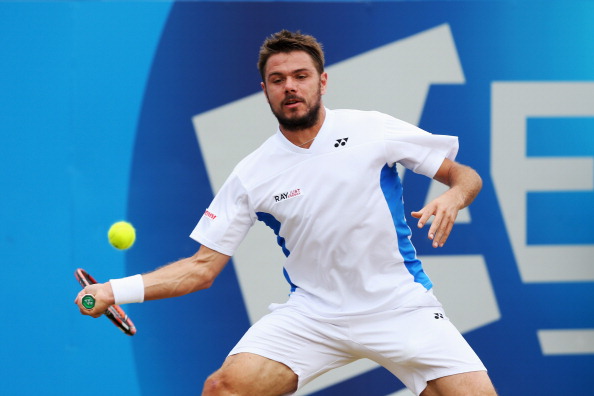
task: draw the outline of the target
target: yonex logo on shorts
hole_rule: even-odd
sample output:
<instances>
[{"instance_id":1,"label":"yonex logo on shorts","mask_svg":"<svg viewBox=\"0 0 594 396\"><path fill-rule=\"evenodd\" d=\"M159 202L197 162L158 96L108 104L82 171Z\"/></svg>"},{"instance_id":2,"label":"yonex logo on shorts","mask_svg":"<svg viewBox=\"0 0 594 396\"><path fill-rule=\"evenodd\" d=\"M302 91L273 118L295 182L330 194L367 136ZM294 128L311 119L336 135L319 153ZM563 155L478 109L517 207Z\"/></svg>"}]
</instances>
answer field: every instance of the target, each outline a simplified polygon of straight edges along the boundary
<instances>
[{"instance_id":1,"label":"yonex logo on shorts","mask_svg":"<svg viewBox=\"0 0 594 396\"><path fill-rule=\"evenodd\" d=\"M442 313L435 313L434 316L435 314L434 318L437 319L443 319L444 317Z\"/></svg>"},{"instance_id":2,"label":"yonex logo on shorts","mask_svg":"<svg viewBox=\"0 0 594 396\"><path fill-rule=\"evenodd\" d=\"M293 190L286 192L281 193L273 196L275 203L276 203L289 199L302 195L301 189L293 189Z\"/></svg>"}]
</instances>

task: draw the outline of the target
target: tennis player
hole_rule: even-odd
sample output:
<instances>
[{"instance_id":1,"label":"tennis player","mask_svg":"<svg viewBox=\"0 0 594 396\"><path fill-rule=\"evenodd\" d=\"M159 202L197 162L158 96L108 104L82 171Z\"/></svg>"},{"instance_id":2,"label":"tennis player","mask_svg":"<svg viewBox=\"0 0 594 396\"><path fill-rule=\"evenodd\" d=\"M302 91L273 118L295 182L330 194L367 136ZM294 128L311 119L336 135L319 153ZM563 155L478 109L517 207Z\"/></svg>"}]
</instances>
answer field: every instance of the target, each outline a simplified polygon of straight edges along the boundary
<instances>
[{"instance_id":1,"label":"tennis player","mask_svg":"<svg viewBox=\"0 0 594 396\"><path fill-rule=\"evenodd\" d=\"M390 371L418 396L496 395L483 363L450 321L432 291L432 284L415 253L403 208L402 188L395 164L446 184L450 189L413 214L421 228L434 216L427 234L435 248L445 245L459 211L473 201L483 185L477 172L454 161L459 147L457 137L432 134L380 112L327 109L322 101L328 82L321 45L311 36L284 30L267 38L261 47L258 65L262 78L261 86L279 125L278 131L238 164L203 215L190 236L202 245L196 254L146 274L124 278L86 287L75 300L83 314L98 317L110 305L180 296L211 286L253 224L259 219L272 228L286 257L284 273L292 291L287 303L271 306L271 312L252 326L232 350L220 369L205 381L203 395L276 396L290 394L325 372L362 358L371 359ZM81 306L81 296L93 293L97 305L90 310Z\"/></svg>"}]
</instances>

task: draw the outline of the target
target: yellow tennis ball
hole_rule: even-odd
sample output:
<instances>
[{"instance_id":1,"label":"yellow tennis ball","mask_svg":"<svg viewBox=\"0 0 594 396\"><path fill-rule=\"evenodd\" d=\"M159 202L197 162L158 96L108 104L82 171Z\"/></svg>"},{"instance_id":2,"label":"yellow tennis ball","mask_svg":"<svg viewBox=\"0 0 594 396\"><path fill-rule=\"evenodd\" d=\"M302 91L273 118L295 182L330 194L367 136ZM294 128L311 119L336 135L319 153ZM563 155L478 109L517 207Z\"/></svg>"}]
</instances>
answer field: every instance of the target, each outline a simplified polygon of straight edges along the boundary
<instances>
[{"instance_id":1,"label":"yellow tennis ball","mask_svg":"<svg viewBox=\"0 0 594 396\"><path fill-rule=\"evenodd\" d=\"M128 249L134 244L136 237L136 233L134 227L128 222L124 221L120 221L113 224L110 228L108 232L108 239L111 245L116 248L122 250Z\"/></svg>"}]
</instances>

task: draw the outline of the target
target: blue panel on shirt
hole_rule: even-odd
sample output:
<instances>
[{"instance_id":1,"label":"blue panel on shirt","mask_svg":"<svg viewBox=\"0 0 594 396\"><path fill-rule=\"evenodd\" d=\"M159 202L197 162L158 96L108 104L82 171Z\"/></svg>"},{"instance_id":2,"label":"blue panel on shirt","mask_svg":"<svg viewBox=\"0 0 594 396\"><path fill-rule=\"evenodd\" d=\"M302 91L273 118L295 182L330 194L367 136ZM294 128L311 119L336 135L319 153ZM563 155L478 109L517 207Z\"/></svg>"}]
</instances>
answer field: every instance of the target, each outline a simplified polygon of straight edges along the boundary
<instances>
[{"instance_id":1,"label":"blue panel on shirt","mask_svg":"<svg viewBox=\"0 0 594 396\"><path fill-rule=\"evenodd\" d=\"M406 222L402 197L402 186L397 171L396 166L390 167L387 165L382 168L380 176L380 184L390 210L397 234L399 251L404 259L404 263L409 272L413 275L415 281L421 284L427 289L432 289L432 283L429 278L423 270L421 262L416 256L416 251L410 239L412 233Z\"/></svg>"},{"instance_id":2,"label":"blue panel on shirt","mask_svg":"<svg viewBox=\"0 0 594 396\"><path fill-rule=\"evenodd\" d=\"M260 212L256 212L258 220L263 222L274 231L275 235L277 235L277 242L281 248L286 257L290 256L290 251L286 247L285 239L279 235L281 223L272 215L268 213ZM291 286L291 292L295 291L297 287L295 284L293 284L288 273L284 267L283 269L283 273L287 281Z\"/></svg>"}]
</instances>

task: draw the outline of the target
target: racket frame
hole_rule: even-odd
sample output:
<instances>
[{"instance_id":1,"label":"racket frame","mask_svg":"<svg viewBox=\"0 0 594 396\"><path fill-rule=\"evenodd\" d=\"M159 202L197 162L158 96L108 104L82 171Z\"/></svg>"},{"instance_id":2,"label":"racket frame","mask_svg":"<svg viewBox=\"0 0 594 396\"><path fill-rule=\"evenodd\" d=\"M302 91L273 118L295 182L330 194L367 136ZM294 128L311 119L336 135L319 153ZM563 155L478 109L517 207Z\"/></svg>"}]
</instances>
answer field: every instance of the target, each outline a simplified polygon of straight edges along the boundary
<instances>
[{"instance_id":1,"label":"racket frame","mask_svg":"<svg viewBox=\"0 0 594 396\"><path fill-rule=\"evenodd\" d=\"M132 321L120 306L116 304L114 304L105 311L104 315L114 323L121 331L130 336L136 335L136 328ZM98 283L88 272L81 268L75 270L75 277L83 288L90 285Z\"/></svg>"}]
</instances>

